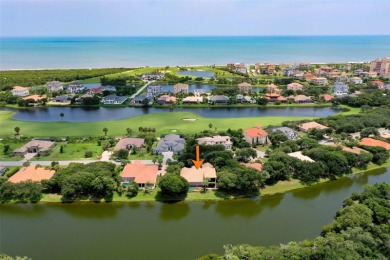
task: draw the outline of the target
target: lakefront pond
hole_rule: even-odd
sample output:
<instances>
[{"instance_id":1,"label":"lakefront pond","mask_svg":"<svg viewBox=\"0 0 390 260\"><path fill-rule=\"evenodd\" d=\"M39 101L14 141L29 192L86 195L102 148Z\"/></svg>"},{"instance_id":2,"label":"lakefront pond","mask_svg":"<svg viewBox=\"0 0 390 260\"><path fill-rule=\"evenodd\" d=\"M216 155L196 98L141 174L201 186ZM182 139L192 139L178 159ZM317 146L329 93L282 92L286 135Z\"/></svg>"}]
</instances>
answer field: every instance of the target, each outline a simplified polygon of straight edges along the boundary
<instances>
[{"instance_id":1,"label":"lakefront pond","mask_svg":"<svg viewBox=\"0 0 390 260\"><path fill-rule=\"evenodd\" d=\"M44 108L35 108L19 109L3 108L3 110L14 111L15 113L12 118L17 120L43 122L50 122L61 121L60 113L64 113L63 121L74 122L93 122L111 120L117 120L129 118L141 115L154 113L169 112L169 108L146 108L124 107L117 108L113 107L82 108L80 107L48 107ZM335 114L337 111L330 107L288 107L272 108L250 107L245 107L239 108L235 107L229 108L207 107L205 108L178 108L173 111L178 112L192 112L207 118L226 118L249 117L281 116L290 117L325 117Z\"/></svg>"},{"instance_id":2,"label":"lakefront pond","mask_svg":"<svg viewBox=\"0 0 390 260\"><path fill-rule=\"evenodd\" d=\"M34 259L50 260L87 259L194 259L208 253L223 253L223 245L246 243L254 245L276 245L294 240L312 239L319 235L323 226L331 222L335 216L337 210L341 208L342 202L354 192L359 192L363 190L364 185L380 182L390 182L390 167L340 179L332 182L316 185L312 187L260 198L218 201L167 203L152 202L148 203L119 203L27 204L0 204L0 247L2 252L11 255L25 255Z\"/></svg>"}]
</instances>

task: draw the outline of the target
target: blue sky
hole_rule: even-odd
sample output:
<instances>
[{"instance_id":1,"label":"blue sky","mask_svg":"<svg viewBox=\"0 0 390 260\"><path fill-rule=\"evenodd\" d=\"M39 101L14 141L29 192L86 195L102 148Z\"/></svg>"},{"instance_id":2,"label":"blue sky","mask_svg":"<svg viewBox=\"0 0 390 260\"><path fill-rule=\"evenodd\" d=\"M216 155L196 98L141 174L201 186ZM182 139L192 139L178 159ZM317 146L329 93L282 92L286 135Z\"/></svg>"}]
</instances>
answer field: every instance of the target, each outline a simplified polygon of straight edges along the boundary
<instances>
[{"instance_id":1,"label":"blue sky","mask_svg":"<svg viewBox=\"0 0 390 260\"><path fill-rule=\"evenodd\" d=\"M109 1L101 0L0 0L0 36L149 36L164 35L168 36L181 35L355 35L390 34L389 20L390 14L390 0L267 0L171 0L113 0Z\"/></svg>"}]
</instances>

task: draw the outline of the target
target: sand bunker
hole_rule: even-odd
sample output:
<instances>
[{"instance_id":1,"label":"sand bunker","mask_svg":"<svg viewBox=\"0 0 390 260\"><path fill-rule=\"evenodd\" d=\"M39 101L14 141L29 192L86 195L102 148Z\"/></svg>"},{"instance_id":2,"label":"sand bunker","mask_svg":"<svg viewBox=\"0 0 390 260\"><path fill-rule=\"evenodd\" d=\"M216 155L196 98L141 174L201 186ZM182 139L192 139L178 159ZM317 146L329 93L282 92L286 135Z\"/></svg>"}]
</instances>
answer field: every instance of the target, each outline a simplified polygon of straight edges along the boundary
<instances>
[{"instance_id":1,"label":"sand bunker","mask_svg":"<svg viewBox=\"0 0 390 260\"><path fill-rule=\"evenodd\" d=\"M188 121L195 121L198 119L192 118L184 118L181 120Z\"/></svg>"}]
</instances>

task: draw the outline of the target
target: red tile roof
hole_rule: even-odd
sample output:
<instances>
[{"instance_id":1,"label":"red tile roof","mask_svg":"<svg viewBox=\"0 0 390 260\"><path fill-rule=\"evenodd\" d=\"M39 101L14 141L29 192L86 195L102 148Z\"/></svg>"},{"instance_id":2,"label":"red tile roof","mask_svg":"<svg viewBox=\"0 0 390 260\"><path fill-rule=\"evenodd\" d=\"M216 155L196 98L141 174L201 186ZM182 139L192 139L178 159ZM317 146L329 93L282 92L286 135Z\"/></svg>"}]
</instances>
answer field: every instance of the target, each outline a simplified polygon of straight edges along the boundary
<instances>
[{"instance_id":1,"label":"red tile roof","mask_svg":"<svg viewBox=\"0 0 390 260\"><path fill-rule=\"evenodd\" d=\"M123 178L134 178L134 181L139 184L149 182L155 184L156 182L158 170L158 166L156 165L146 165L141 163L143 162L139 161L136 161L131 164L127 164L120 175Z\"/></svg>"},{"instance_id":2,"label":"red tile roof","mask_svg":"<svg viewBox=\"0 0 390 260\"><path fill-rule=\"evenodd\" d=\"M378 140L371 138L363 138L359 143L360 145L369 146L376 146L385 148L386 150L390 150L390 144L386 142Z\"/></svg>"},{"instance_id":3,"label":"red tile roof","mask_svg":"<svg viewBox=\"0 0 390 260\"><path fill-rule=\"evenodd\" d=\"M247 129L243 131L244 133L245 134L250 137L259 137L266 136L269 134L266 131L260 128L256 127L248 129Z\"/></svg>"},{"instance_id":4,"label":"red tile roof","mask_svg":"<svg viewBox=\"0 0 390 260\"><path fill-rule=\"evenodd\" d=\"M331 95L329 94L326 94L322 95L325 101L330 101L334 99L335 98Z\"/></svg>"},{"instance_id":5,"label":"red tile roof","mask_svg":"<svg viewBox=\"0 0 390 260\"><path fill-rule=\"evenodd\" d=\"M262 171L262 164L258 163L242 163L240 164L246 167L251 168L252 168L260 172Z\"/></svg>"},{"instance_id":6,"label":"red tile roof","mask_svg":"<svg viewBox=\"0 0 390 260\"><path fill-rule=\"evenodd\" d=\"M54 175L55 171L53 170L48 170L44 168L33 166L29 166L21 169L9 178L8 181L13 183L17 183L30 180L34 182L40 182L43 180L47 180L51 178Z\"/></svg>"}]
</instances>

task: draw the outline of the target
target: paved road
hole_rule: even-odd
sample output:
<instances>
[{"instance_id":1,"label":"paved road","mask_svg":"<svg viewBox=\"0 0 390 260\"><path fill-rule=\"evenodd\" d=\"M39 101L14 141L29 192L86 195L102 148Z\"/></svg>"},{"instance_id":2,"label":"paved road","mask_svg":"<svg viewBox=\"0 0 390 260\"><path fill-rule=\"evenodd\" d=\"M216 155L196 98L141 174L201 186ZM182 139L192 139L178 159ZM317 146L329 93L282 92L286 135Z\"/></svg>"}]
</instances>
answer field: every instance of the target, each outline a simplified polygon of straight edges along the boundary
<instances>
[{"instance_id":1,"label":"paved road","mask_svg":"<svg viewBox=\"0 0 390 260\"><path fill-rule=\"evenodd\" d=\"M133 99L141 93L142 93L147 86L152 83L156 81L147 81L147 83L142 87L134 94L129 98L132 99Z\"/></svg>"},{"instance_id":2,"label":"paved road","mask_svg":"<svg viewBox=\"0 0 390 260\"><path fill-rule=\"evenodd\" d=\"M68 166L70 163L81 163L85 164L95 162L104 161L102 160L67 160L65 161L58 161L60 165ZM0 165L5 167L9 166L23 166L23 163L26 161L24 160L20 161L0 161ZM38 164L44 166L50 166L52 162L53 161L30 161L30 165L36 165ZM138 160L140 161L144 164L153 164L153 161L151 160ZM111 162L116 164L118 165L121 163L110 160L103 160L106 161ZM134 162L134 160L130 161L133 162Z\"/></svg>"}]
</instances>

